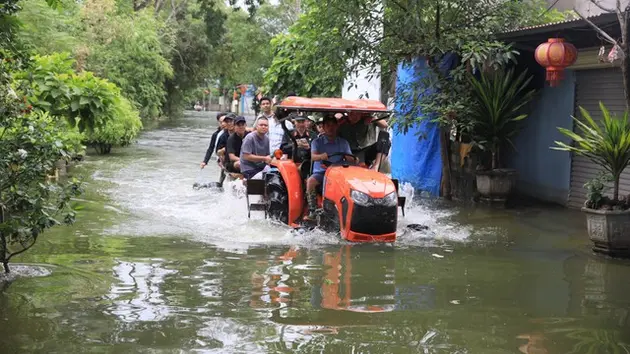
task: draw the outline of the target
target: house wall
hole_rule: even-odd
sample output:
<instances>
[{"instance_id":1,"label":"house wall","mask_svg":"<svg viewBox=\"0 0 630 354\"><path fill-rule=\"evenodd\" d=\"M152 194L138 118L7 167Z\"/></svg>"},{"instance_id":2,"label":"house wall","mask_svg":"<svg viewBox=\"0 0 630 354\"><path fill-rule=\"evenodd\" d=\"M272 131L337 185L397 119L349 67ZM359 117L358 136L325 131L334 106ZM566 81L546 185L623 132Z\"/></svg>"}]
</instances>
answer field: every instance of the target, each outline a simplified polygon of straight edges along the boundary
<instances>
[{"instance_id":1,"label":"house wall","mask_svg":"<svg viewBox=\"0 0 630 354\"><path fill-rule=\"evenodd\" d=\"M571 158L569 152L550 150L556 140L564 141L568 143L569 139L564 137L556 127L572 128L572 117L574 110L575 86L575 71L566 70L564 79L558 87L552 88L546 85L538 92L537 96L530 104L530 115L523 121L524 127L514 140L516 151L511 154L508 165L518 170L518 176L517 191L535 198L566 205L570 182Z\"/></svg>"},{"instance_id":2,"label":"house wall","mask_svg":"<svg viewBox=\"0 0 630 354\"><path fill-rule=\"evenodd\" d=\"M553 5L553 8L563 11L566 10L571 10L575 7L579 12L581 14L585 16L593 16L601 14L604 12L601 8L597 6L590 0L547 0L548 4ZM610 9L614 9L616 6L616 0L597 0L598 4L605 8ZM621 0L622 7L627 6L629 0Z\"/></svg>"},{"instance_id":3,"label":"house wall","mask_svg":"<svg viewBox=\"0 0 630 354\"><path fill-rule=\"evenodd\" d=\"M582 15L587 16L595 16L604 13L604 11L590 0L547 0L548 4L553 5L553 8L562 11L577 9ZM617 4L617 0L597 0L597 3L606 9L614 9ZM629 0L621 0L621 7L623 8L628 5Z\"/></svg>"}]
</instances>

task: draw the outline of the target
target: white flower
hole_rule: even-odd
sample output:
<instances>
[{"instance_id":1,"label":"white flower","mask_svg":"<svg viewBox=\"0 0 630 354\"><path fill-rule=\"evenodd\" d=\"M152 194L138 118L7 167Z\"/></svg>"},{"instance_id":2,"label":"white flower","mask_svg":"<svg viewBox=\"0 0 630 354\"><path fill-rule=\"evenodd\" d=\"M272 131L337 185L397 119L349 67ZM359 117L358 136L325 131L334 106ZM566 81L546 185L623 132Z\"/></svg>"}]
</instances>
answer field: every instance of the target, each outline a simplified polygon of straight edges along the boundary
<instances>
[{"instance_id":1,"label":"white flower","mask_svg":"<svg viewBox=\"0 0 630 354\"><path fill-rule=\"evenodd\" d=\"M18 149L18 151L17 151L21 158L24 159L28 156L28 152L26 150L22 149Z\"/></svg>"}]
</instances>

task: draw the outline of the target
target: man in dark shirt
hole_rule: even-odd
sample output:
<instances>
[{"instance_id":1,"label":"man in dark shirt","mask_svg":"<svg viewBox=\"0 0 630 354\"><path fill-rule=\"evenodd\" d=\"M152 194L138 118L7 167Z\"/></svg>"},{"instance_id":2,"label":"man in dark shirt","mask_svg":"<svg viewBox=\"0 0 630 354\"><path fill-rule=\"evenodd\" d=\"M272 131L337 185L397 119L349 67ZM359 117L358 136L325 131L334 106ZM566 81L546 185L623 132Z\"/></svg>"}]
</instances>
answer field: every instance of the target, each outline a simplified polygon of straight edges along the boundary
<instances>
[{"instance_id":1,"label":"man in dark shirt","mask_svg":"<svg viewBox=\"0 0 630 354\"><path fill-rule=\"evenodd\" d=\"M227 155L225 166L227 171L235 173L240 173L240 154L243 138L249 133L246 129L246 122L245 118L241 116L237 116L234 120L234 133L230 135L227 141L226 149Z\"/></svg>"},{"instance_id":2,"label":"man in dark shirt","mask_svg":"<svg viewBox=\"0 0 630 354\"><path fill-rule=\"evenodd\" d=\"M216 146L216 152L219 157L219 165L224 167L224 161L227 161L225 152L227 144L228 137L234 132L234 126L233 122L236 117L234 113L230 113L224 117L225 130L223 134L218 138Z\"/></svg>"},{"instance_id":3,"label":"man in dark shirt","mask_svg":"<svg viewBox=\"0 0 630 354\"><path fill-rule=\"evenodd\" d=\"M294 137L297 141L298 145L297 163L302 162L310 157L310 147L311 141L317 137L315 133L308 129L306 121L308 117L301 115L294 115L292 118L295 124L295 129L289 131L290 137L289 135L285 134L282 141L281 148L283 154L287 154L290 158L293 153L293 144L290 136Z\"/></svg>"},{"instance_id":4,"label":"man in dark shirt","mask_svg":"<svg viewBox=\"0 0 630 354\"><path fill-rule=\"evenodd\" d=\"M207 164L215 150L218 135L223 131L224 127L223 119L226 113L222 112L218 112L216 117L218 124L217 130L212 135L210 144L206 152L204 159L201 164L201 168L204 168Z\"/></svg>"}]
</instances>

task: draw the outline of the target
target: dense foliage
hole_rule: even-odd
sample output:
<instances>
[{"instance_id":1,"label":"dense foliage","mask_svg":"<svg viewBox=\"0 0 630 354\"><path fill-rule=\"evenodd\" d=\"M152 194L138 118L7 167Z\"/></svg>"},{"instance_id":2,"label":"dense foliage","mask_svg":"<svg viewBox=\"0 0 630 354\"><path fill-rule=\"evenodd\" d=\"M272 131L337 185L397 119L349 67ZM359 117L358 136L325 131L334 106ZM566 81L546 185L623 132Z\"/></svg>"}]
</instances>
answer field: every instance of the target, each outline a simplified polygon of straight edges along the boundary
<instances>
[{"instance_id":1,"label":"dense foliage","mask_svg":"<svg viewBox=\"0 0 630 354\"><path fill-rule=\"evenodd\" d=\"M271 42L273 50L273 62L265 74L265 89L276 94L283 96L290 92L294 92L298 95L311 97L316 96L340 96L342 87L346 73L346 53L349 48L343 46L344 36L339 24L334 23L334 18L329 20L325 5L318 5L316 1L308 2L308 9L306 14L298 19L289 29L288 33L278 34Z\"/></svg>"},{"instance_id":2,"label":"dense foliage","mask_svg":"<svg viewBox=\"0 0 630 354\"><path fill-rule=\"evenodd\" d=\"M47 112L34 109L26 98L32 89L25 80L16 80L15 74L29 70L32 64L28 59L28 54L20 51L16 39L16 21L14 15L19 9L16 1L6 1L0 8L0 23L3 27L0 31L0 261L3 265L5 272L9 272L9 261L15 256L31 248L45 229L58 224L74 222L74 212L70 207L71 198L81 192L80 183L75 179L52 180L47 177L54 169L57 163L65 163L76 151L76 140L74 134L67 134L67 121L53 116Z\"/></svg>"},{"instance_id":3,"label":"dense foliage","mask_svg":"<svg viewBox=\"0 0 630 354\"><path fill-rule=\"evenodd\" d=\"M201 0L84 0L6 0L0 5L0 169L0 261L8 272L9 259L34 245L39 235L48 227L73 220L74 213L70 206L71 198L81 192L79 182L73 179L51 177L57 168L86 154L86 145L105 155L115 147L131 144L142 127L141 118L177 117L198 92L228 95L235 86L243 83L261 85L263 71L271 63L270 39L285 30L294 20L294 6L282 7L300 2L285 0L278 7L253 0L245 1L246 10L238 9L237 1Z\"/></svg>"}]
</instances>

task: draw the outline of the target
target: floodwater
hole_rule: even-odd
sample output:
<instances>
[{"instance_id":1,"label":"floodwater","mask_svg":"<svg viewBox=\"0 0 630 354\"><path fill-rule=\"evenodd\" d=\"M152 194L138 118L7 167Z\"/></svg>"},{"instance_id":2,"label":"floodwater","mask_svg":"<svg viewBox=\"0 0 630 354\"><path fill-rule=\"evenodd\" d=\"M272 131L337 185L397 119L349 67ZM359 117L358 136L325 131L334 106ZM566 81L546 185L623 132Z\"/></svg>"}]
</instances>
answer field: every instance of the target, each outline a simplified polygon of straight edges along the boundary
<instances>
[{"instance_id":1,"label":"floodwater","mask_svg":"<svg viewBox=\"0 0 630 354\"><path fill-rule=\"evenodd\" d=\"M454 206L418 200L401 220L399 241L392 245L350 245L320 231L297 234L256 214L248 221L245 200L228 187L226 193L192 189L193 182L216 180L218 172L213 165L200 173L198 165L207 146L214 119L208 114L197 113L143 132L137 145L115 151L110 157L91 156L73 172L87 177L87 192L82 198L84 207L75 226L55 228L41 236L36 247L16 259L14 281L0 285L0 353L60 352L183 353L630 353L630 262L611 260L591 254L584 230L584 218L579 212L532 206L506 210ZM429 231L405 231L407 223L425 224Z\"/></svg>"}]
</instances>

